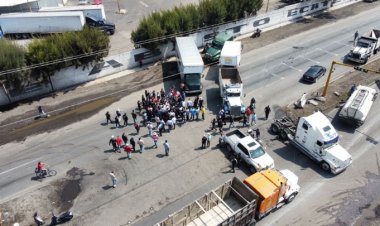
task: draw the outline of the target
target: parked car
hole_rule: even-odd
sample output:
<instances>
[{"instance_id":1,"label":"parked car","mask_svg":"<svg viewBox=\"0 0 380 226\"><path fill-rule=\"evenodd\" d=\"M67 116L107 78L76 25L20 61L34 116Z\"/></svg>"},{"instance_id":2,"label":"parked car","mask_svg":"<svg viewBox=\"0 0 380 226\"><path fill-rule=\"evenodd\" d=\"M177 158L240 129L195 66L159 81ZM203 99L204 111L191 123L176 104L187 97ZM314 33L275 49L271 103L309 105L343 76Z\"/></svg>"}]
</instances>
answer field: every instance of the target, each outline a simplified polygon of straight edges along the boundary
<instances>
[{"instance_id":1,"label":"parked car","mask_svg":"<svg viewBox=\"0 0 380 226\"><path fill-rule=\"evenodd\" d=\"M303 75L302 80L308 82L315 83L317 79L323 76L326 72L326 68L322 66L318 65L312 65Z\"/></svg>"}]
</instances>

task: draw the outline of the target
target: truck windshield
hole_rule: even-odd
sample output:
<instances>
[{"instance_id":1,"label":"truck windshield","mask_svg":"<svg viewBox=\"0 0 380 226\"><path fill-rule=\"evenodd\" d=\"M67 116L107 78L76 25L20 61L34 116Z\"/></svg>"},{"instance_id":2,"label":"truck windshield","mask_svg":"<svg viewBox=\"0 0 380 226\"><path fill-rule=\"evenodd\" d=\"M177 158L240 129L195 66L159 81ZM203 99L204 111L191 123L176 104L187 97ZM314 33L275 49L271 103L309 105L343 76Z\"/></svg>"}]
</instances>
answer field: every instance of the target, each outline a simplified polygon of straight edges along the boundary
<instances>
[{"instance_id":1,"label":"truck windshield","mask_svg":"<svg viewBox=\"0 0 380 226\"><path fill-rule=\"evenodd\" d=\"M240 97L240 93L227 93L227 97Z\"/></svg>"},{"instance_id":2,"label":"truck windshield","mask_svg":"<svg viewBox=\"0 0 380 226\"><path fill-rule=\"evenodd\" d=\"M264 150L261 146L256 149L251 151L250 152L250 158L253 158L251 159L257 158L265 154L265 151Z\"/></svg>"},{"instance_id":3,"label":"truck windshield","mask_svg":"<svg viewBox=\"0 0 380 226\"><path fill-rule=\"evenodd\" d=\"M335 138L329 141L325 141L323 145L325 149L326 148L327 148L337 143L339 139L339 136L336 136Z\"/></svg>"},{"instance_id":4,"label":"truck windshield","mask_svg":"<svg viewBox=\"0 0 380 226\"><path fill-rule=\"evenodd\" d=\"M215 40L212 42L212 47L216 49L222 49L224 44L224 43L219 42Z\"/></svg>"},{"instance_id":5,"label":"truck windshield","mask_svg":"<svg viewBox=\"0 0 380 226\"><path fill-rule=\"evenodd\" d=\"M368 48L369 46L369 44L367 43L362 42L358 42L357 45L359 47L364 48Z\"/></svg>"}]
</instances>

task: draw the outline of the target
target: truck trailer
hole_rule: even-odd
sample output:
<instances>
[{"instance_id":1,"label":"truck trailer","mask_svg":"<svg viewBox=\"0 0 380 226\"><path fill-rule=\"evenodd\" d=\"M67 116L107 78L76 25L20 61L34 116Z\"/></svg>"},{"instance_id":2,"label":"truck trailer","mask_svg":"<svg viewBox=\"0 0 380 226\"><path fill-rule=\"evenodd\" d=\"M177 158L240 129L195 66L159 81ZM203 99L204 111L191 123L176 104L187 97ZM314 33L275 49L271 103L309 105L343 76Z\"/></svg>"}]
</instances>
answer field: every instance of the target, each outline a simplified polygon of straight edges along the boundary
<instances>
[{"instance_id":1,"label":"truck trailer","mask_svg":"<svg viewBox=\"0 0 380 226\"><path fill-rule=\"evenodd\" d=\"M380 30L373 29L373 30L369 32L358 38L353 50L351 50L347 56L347 59L354 62L358 63L363 64L367 63L368 59L373 55L377 53L380 49Z\"/></svg>"},{"instance_id":2,"label":"truck trailer","mask_svg":"<svg viewBox=\"0 0 380 226\"><path fill-rule=\"evenodd\" d=\"M222 98L223 102L223 107L226 114L232 117L239 117L245 113L246 108L242 101L243 93L243 83L240 76L239 68L241 56L241 51L242 49L240 41L226 41L221 52L220 58L219 71L219 78L220 94Z\"/></svg>"},{"instance_id":3,"label":"truck trailer","mask_svg":"<svg viewBox=\"0 0 380 226\"><path fill-rule=\"evenodd\" d=\"M85 24L85 19L82 12L32 12L28 13L18 13L0 14L0 26L4 36L7 36L19 38L27 38L34 34L38 35L41 34L59 33L73 31L81 31Z\"/></svg>"},{"instance_id":4,"label":"truck trailer","mask_svg":"<svg viewBox=\"0 0 380 226\"><path fill-rule=\"evenodd\" d=\"M182 82L181 89L186 93L202 93L202 88L201 77L203 73L204 68L204 64L193 37L176 37L176 52L178 69L181 77L181 84Z\"/></svg>"},{"instance_id":5,"label":"truck trailer","mask_svg":"<svg viewBox=\"0 0 380 226\"><path fill-rule=\"evenodd\" d=\"M339 143L339 136L335 129L325 115L318 111L309 116L299 118L297 125L289 118L286 116L280 119L276 119L270 128L273 133L278 134L281 139L285 140L289 140L291 144L310 158L320 164L322 169L330 172L334 174L338 174L345 170L352 162L352 157Z\"/></svg>"},{"instance_id":6,"label":"truck trailer","mask_svg":"<svg viewBox=\"0 0 380 226\"><path fill-rule=\"evenodd\" d=\"M247 178L242 182L236 177L226 182L217 188L212 190L193 202L172 214L162 221L154 226L252 226L256 224L256 220L260 219L272 211L282 206L286 203L290 203L295 198L299 191L298 178L294 173L288 170L265 170L267 171L258 172Z\"/></svg>"},{"instance_id":7,"label":"truck trailer","mask_svg":"<svg viewBox=\"0 0 380 226\"><path fill-rule=\"evenodd\" d=\"M377 93L375 89L365 86L359 85L352 93L348 99L345 104L341 109L338 116L343 121L356 126L361 126L364 122L377 96Z\"/></svg>"},{"instance_id":8,"label":"truck trailer","mask_svg":"<svg viewBox=\"0 0 380 226\"><path fill-rule=\"evenodd\" d=\"M85 17L89 16L97 19L98 20L106 20L105 10L103 5L83 5L79 6L72 6L52 7L43 7L38 10L41 12L82 12Z\"/></svg>"}]
</instances>

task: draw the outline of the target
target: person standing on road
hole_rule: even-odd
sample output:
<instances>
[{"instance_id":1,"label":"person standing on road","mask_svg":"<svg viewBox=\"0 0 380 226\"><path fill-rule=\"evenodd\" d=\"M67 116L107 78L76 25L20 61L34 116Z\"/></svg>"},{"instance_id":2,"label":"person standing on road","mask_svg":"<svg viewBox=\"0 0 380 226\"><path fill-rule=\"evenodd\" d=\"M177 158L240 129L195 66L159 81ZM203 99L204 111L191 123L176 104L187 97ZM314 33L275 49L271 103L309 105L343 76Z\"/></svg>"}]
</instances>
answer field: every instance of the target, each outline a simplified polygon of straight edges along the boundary
<instances>
[{"instance_id":1,"label":"person standing on road","mask_svg":"<svg viewBox=\"0 0 380 226\"><path fill-rule=\"evenodd\" d=\"M127 145L128 141L128 138L125 132L123 132L122 137L121 137L124 143L124 145Z\"/></svg>"},{"instance_id":2,"label":"person standing on road","mask_svg":"<svg viewBox=\"0 0 380 226\"><path fill-rule=\"evenodd\" d=\"M260 131L258 127L255 132L256 132L256 136L257 140L260 140Z\"/></svg>"},{"instance_id":3,"label":"person standing on road","mask_svg":"<svg viewBox=\"0 0 380 226\"><path fill-rule=\"evenodd\" d=\"M116 151L117 149L117 145L116 140L114 136L115 135L112 135L110 140L109 141L109 145L112 145L113 149L113 151Z\"/></svg>"},{"instance_id":4,"label":"person standing on road","mask_svg":"<svg viewBox=\"0 0 380 226\"><path fill-rule=\"evenodd\" d=\"M207 138L205 133L202 138L202 149L205 149L206 148Z\"/></svg>"},{"instance_id":5,"label":"person standing on road","mask_svg":"<svg viewBox=\"0 0 380 226\"><path fill-rule=\"evenodd\" d=\"M127 126L128 124L128 117L126 113L124 113L122 117L124 122L124 126Z\"/></svg>"},{"instance_id":6,"label":"person standing on road","mask_svg":"<svg viewBox=\"0 0 380 226\"><path fill-rule=\"evenodd\" d=\"M120 153L121 152L120 149L123 141L122 140L120 136L117 136L116 141L117 147L117 151Z\"/></svg>"},{"instance_id":7,"label":"person standing on road","mask_svg":"<svg viewBox=\"0 0 380 226\"><path fill-rule=\"evenodd\" d=\"M170 148L169 144L166 139L164 144L163 144L165 152L165 155L168 156L169 156L169 152Z\"/></svg>"},{"instance_id":8,"label":"person standing on road","mask_svg":"<svg viewBox=\"0 0 380 226\"><path fill-rule=\"evenodd\" d=\"M172 118L173 125L173 129L174 131L176 126L177 120L177 119L174 115Z\"/></svg>"},{"instance_id":9,"label":"person standing on road","mask_svg":"<svg viewBox=\"0 0 380 226\"><path fill-rule=\"evenodd\" d=\"M111 116L108 110L105 115L106 117L106 122L108 126L108 122L112 123Z\"/></svg>"},{"instance_id":10,"label":"person standing on road","mask_svg":"<svg viewBox=\"0 0 380 226\"><path fill-rule=\"evenodd\" d=\"M244 127L248 126L247 121L247 116L245 115L243 115L243 121L242 119L243 127Z\"/></svg>"},{"instance_id":11,"label":"person standing on road","mask_svg":"<svg viewBox=\"0 0 380 226\"><path fill-rule=\"evenodd\" d=\"M154 147L157 148L158 148L157 141L158 143L159 135L158 137L157 133L154 132L152 136L152 138L154 142Z\"/></svg>"},{"instance_id":12,"label":"person standing on road","mask_svg":"<svg viewBox=\"0 0 380 226\"><path fill-rule=\"evenodd\" d=\"M134 122L135 124L136 122L137 115L133 109L131 114Z\"/></svg>"},{"instance_id":13,"label":"person standing on road","mask_svg":"<svg viewBox=\"0 0 380 226\"><path fill-rule=\"evenodd\" d=\"M231 162L231 169L232 173L235 173L235 168L238 162L236 158L234 156Z\"/></svg>"},{"instance_id":14,"label":"person standing on road","mask_svg":"<svg viewBox=\"0 0 380 226\"><path fill-rule=\"evenodd\" d=\"M131 159L132 155L132 149L130 145L128 144L127 143L124 147L124 150L127 154L127 158L130 159Z\"/></svg>"},{"instance_id":15,"label":"person standing on road","mask_svg":"<svg viewBox=\"0 0 380 226\"><path fill-rule=\"evenodd\" d=\"M135 121L134 126L136 130L136 133L139 134L140 127Z\"/></svg>"},{"instance_id":16,"label":"person standing on road","mask_svg":"<svg viewBox=\"0 0 380 226\"><path fill-rule=\"evenodd\" d=\"M230 123L229 128L234 127L235 127L234 123L234 119L233 116L230 116L229 119Z\"/></svg>"},{"instance_id":17,"label":"person standing on road","mask_svg":"<svg viewBox=\"0 0 380 226\"><path fill-rule=\"evenodd\" d=\"M251 126L253 125L256 125L257 117L256 113L254 112L253 111L251 118L251 124L250 122Z\"/></svg>"},{"instance_id":18,"label":"person standing on road","mask_svg":"<svg viewBox=\"0 0 380 226\"><path fill-rule=\"evenodd\" d=\"M201 106L200 108L201 110L202 120L205 120L205 114L206 110L204 106Z\"/></svg>"},{"instance_id":19,"label":"person standing on road","mask_svg":"<svg viewBox=\"0 0 380 226\"><path fill-rule=\"evenodd\" d=\"M140 151L138 152L142 153L144 150L144 142L141 137L140 137L138 141L139 147L140 147Z\"/></svg>"},{"instance_id":20,"label":"person standing on road","mask_svg":"<svg viewBox=\"0 0 380 226\"><path fill-rule=\"evenodd\" d=\"M147 125L149 136L152 136L153 130L153 126L149 121Z\"/></svg>"},{"instance_id":21,"label":"person standing on road","mask_svg":"<svg viewBox=\"0 0 380 226\"><path fill-rule=\"evenodd\" d=\"M121 126L120 124L119 117L117 116L115 116L115 127L117 128Z\"/></svg>"},{"instance_id":22,"label":"person standing on road","mask_svg":"<svg viewBox=\"0 0 380 226\"><path fill-rule=\"evenodd\" d=\"M212 135L209 133L207 133L207 147L210 147L211 139L212 139Z\"/></svg>"},{"instance_id":23,"label":"person standing on road","mask_svg":"<svg viewBox=\"0 0 380 226\"><path fill-rule=\"evenodd\" d=\"M108 175L110 175L112 182L112 187L115 188L116 188L116 185L118 181L115 175L114 176L114 171L113 171Z\"/></svg>"},{"instance_id":24,"label":"person standing on road","mask_svg":"<svg viewBox=\"0 0 380 226\"><path fill-rule=\"evenodd\" d=\"M359 34L357 30L354 35L354 41L355 45L359 36Z\"/></svg>"},{"instance_id":25,"label":"person standing on road","mask_svg":"<svg viewBox=\"0 0 380 226\"><path fill-rule=\"evenodd\" d=\"M136 152L135 145L136 145L135 141L133 137L131 137L130 141L131 147L132 145L133 152Z\"/></svg>"},{"instance_id":26,"label":"person standing on road","mask_svg":"<svg viewBox=\"0 0 380 226\"><path fill-rule=\"evenodd\" d=\"M271 109L269 105L267 106L266 106L264 110L265 112L265 120L267 120L271 111Z\"/></svg>"}]
</instances>

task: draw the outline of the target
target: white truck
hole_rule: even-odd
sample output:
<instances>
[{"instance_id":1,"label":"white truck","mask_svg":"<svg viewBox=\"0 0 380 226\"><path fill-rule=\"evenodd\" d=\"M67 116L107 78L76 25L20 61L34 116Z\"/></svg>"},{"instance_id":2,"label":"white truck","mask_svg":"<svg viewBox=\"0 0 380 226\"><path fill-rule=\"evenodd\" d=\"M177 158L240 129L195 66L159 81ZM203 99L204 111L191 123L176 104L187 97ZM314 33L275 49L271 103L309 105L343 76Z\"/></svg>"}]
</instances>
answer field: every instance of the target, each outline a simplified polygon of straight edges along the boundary
<instances>
[{"instance_id":1,"label":"white truck","mask_svg":"<svg viewBox=\"0 0 380 226\"><path fill-rule=\"evenodd\" d=\"M365 64L372 55L377 53L380 49L380 30L373 29L373 30L369 32L358 38L353 50L351 50L347 56L347 59L354 62L362 64Z\"/></svg>"},{"instance_id":2,"label":"white truck","mask_svg":"<svg viewBox=\"0 0 380 226\"><path fill-rule=\"evenodd\" d=\"M13 36L17 38L28 38L34 34L41 34L58 33L72 31L81 31L85 23L85 19L82 12L32 12L28 13L18 13L0 14L0 26L4 36Z\"/></svg>"},{"instance_id":3,"label":"white truck","mask_svg":"<svg viewBox=\"0 0 380 226\"><path fill-rule=\"evenodd\" d=\"M193 37L176 37L176 52L178 69L181 77L181 82L182 84L181 89L187 93L202 93L202 88L201 77L203 73L204 68L204 64L201 56L196 45Z\"/></svg>"},{"instance_id":4,"label":"white truck","mask_svg":"<svg viewBox=\"0 0 380 226\"><path fill-rule=\"evenodd\" d=\"M323 170L328 171L334 174L337 174L345 170L352 162L352 156L338 143L339 139L339 136L335 129L325 115L318 111L309 116L299 118L297 126L292 120L286 116L280 119L276 119L275 121L271 126L271 131L276 134L278 134L281 139L286 140L290 140L290 143L310 158L320 164Z\"/></svg>"},{"instance_id":5,"label":"white truck","mask_svg":"<svg viewBox=\"0 0 380 226\"><path fill-rule=\"evenodd\" d=\"M274 169L274 161L270 155L265 151L258 141L257 141L249 135L243 134L240 130L236 129L236 130L230 132L225 135L224 139L227 146L227 150L231 152L235 155L241 157L242 162L246 163L252 173L263 170L268 169Z\"/></svg>"},{"instance_id":6,"label":"white truck","mask_svg":"<svg viewBox=\"0 0 380 226\"><path fill-rule=\"evenodd\" d=\"M354 124L355 126L359 126L363 124L377 96L377 93L375 89L365 86L358 85L352 93L349 98L345 104L341 109L339 113L339 118L346 122L350 124Z\"/></svg>"},{"instance_id":7,"label":"white truck","mask_svg":"<svg viewBox=\"0 0 380 226\"><path fill-rule=\"evenodd\" d=\"M89 16L90 17L96 18L98 20L106 20L105 10L103 5L82 5L80 6L72 6L52 7L43 7L38 10L41 12L82 12L85 17Z\"/></svg>"},{"instance_id":8,"label":"white truck","mask_svg":"<svg viewBox=\"0 0 380 226\"><path fill-rule=\"evenodd\" d=\"M243 93L243 84L240 75L239 68L241 56L241 51L242 49L240 41L226 41L222 49L219 62L219 76L220 95L223 101L223 106L225 113L233 117L239 117L245 113L246 108L242 101Z\"/></svg>"}]
</instances>

